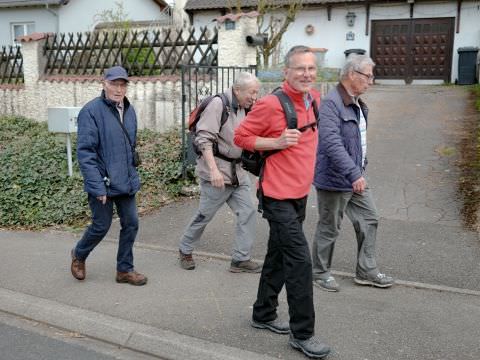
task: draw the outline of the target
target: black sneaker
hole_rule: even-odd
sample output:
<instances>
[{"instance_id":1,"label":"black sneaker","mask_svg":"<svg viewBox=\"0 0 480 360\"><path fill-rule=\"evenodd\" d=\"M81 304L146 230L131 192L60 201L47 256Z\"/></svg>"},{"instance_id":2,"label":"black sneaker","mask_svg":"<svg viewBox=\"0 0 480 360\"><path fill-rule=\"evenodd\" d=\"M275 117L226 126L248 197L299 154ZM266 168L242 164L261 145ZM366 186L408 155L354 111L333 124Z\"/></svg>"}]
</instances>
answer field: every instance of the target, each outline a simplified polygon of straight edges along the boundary
<instances>
[{"instance_id":1,"label":"black sneaker","mask_svg":"<svg viewBox=\"0 0 480 360\"><path fill-rule=\"evenodd\" d=\"M290 335L289 343L293 348L303 352L307 356L313 358L320 358L320 359L325 357L329 354L331 350L329 346L323 343L318 339L312 336L311 338L304 340L297 339Z\"/></svg>"},{"instance_id":2,"label":"black sneaker","mask_svg":"<svg viewBox=\"0 0 480 360\"><path fill-rule=\"evenodd\" d=\"M193 259L192 254L185 254L180 251L179 252L180 265L183 269L187 270L191 270L195 269L195 263Z\"/></svg>"},{"instance_id":3,"label":"black sneaker","mask_svg":"<svg viewBox=\"0 0 480 360\"><path fill-rule=\"evenodd\" d=\"M263 267L259 264L251 260L241 261L236 261L232 260L231 265L229 271L235 273L245 272L248 273L257 273L261 272L262 268Z\"/></svg>"},{"instance_id":4,"label":"black sneaker","mask_svg":"<svg viewBox=\"0 0 480 360\"><path fill-rule=\"evenodd\" d=\"M265 322L260 322L253 320L252 319L251 326L258 329L266 329L278 334L288 334L290 333L290 329L289 324L287 321L282 321L277 318L277 319L271 321Z\"/></svg>"}]
</instances>

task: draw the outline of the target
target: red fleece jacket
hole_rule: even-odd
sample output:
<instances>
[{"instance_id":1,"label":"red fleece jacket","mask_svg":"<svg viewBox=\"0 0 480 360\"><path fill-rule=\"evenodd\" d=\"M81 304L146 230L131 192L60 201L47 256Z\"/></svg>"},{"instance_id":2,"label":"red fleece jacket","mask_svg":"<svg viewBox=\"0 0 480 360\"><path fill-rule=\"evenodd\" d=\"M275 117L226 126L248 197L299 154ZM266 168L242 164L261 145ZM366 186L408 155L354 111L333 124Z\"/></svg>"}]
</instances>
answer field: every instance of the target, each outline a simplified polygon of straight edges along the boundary
<instances>
[{"instance_id":1,"label":"red fleece jacket","mask_svg":"<svg viewBox=\"0 0 480 360\"><path fill-rule=\"evenodd\" d=\"M282 150L268 157L266 163L262 185L265 196L280 200L289 199L298 199L308 195L313 179L316 149L318 140L317 130L308 129L302 133L298 144ZM234 142L237 146L253 152L257 136L269 138L278 138L287 126L284 112L277 96L270 94L260 99L235 131ZM285 82L282 86L283 91L292 99L298 119L297 129L316 121L312 106L307 111L304 102L304 94L293 89ZM320 102L319 93L313 89L310 93L316 101L318 106Z\"/></svg>"}]
</instances>

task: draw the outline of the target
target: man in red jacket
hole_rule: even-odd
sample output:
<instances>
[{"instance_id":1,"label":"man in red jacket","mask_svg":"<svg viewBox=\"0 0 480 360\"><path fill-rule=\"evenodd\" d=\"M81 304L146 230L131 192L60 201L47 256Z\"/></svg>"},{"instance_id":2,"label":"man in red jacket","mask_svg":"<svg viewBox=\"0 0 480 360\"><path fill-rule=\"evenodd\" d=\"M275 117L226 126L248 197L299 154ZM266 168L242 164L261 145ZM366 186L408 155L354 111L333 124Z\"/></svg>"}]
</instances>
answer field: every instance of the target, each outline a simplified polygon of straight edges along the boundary
<instances>
[{"instance_id":1,"label":"man in red jacket","mask_svg":"<svg viewBox=\"0 0 480 360\"><path fill-rule=\"evenodd\" d=\"M262 184L263 192L263 216L269 222L270 230L267 252L260 280L257 298L253 308L252 327L266 329L281 334L291 333L289 343L292 347L301 351L311 357L322 358L329 354L330 348L314 337L315 316L313 303L312 268L309 248L302 227L305 216L307 198L313 178L317 135L315 125L316 121L312 105L316 93L311 89L316 79L316 64L315 57L310 48L303 46L294 46L287 54L285 60L283 91L292 100L297 116L297 129L288 129L284 112L277 96L269 95L260 99L235 132L234 143L242 148L251 151L281 150L269 156L266 160ZM277 318L278 295L285 283L290 317L289 323L281 321ZM298 131L302 128L307 128L305 132Z\"/></svg>"}]
</instances>

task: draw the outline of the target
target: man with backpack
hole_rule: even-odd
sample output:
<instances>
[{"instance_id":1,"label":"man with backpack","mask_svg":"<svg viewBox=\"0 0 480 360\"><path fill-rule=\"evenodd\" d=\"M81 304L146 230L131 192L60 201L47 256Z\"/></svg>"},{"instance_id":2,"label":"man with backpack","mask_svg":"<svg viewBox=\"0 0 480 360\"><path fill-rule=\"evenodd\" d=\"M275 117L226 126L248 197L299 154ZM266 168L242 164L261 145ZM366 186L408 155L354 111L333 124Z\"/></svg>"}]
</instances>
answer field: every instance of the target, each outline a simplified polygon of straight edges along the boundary
<instances>
[{"instance_id":1,"label":"man with backpack","mask_svg":"<svg viewBox=\"0 0 480 360\"><path fill-rule=\"evenodd\" d=\"M201 114L194 128L194 146L200 154L197 160L196 173L200 180L200 201L198 209L187 226L180 241L179 248L180 265L183 269L192 270L196 267L192 254L195 246L200 239L206 226L223 204L227 203L237 217L234 243L230 271L236 273L242 272L257 273L261 271L261 265L251 260L251 250L255 236L256 216L251 193L251 183L247 172L241 168L240 159L242 150L233 143L234 130L243 119L250 108L256 101L260 85L258 79L252 74L243 72L238 75L232 87L223 94L213 97Z\"/></svg>"},{"instance_id":2,"label":"man with backpack","mask_svg":"<svg viewBox=\"0 0 480 360\"><path fill-rule=\"evenodd\" d=\"M263 196L263 217L268 221L270 228L267 253L265 258L256 301L253 306L252 327L266 329L279 334L290 334L289 344L309 357L322 358L329 354L330 348L314 336L315 316L313 301L312 264L308 244L303 231L307 199L314 173L315 154L317 143L316 117L313 107L319 101L318 94L312 88L316 78L316 59L310 48L303 46L295 46L286 54L284 71L285 81L281 87L293 105L297 120L296 128L290 128L280 98L274 94L266 96L259 100L246 118L235 131L234 143L249 151L276 151L266 158L263 170L262 188ZM277 318L278 295L285 284L290 317L289 323Z\"/></svg>"}]
</instances>

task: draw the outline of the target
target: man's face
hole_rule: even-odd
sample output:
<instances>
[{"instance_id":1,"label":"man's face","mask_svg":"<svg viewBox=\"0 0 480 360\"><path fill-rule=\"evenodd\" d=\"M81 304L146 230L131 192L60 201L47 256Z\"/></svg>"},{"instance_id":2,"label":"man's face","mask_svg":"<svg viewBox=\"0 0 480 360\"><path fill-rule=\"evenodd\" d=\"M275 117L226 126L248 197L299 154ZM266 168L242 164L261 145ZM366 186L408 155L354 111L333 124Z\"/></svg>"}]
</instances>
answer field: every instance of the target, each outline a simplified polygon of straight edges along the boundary
<instances>
[{"instance_id":1,"label":"man's face","mask_svg":"<svg viewBox=\"0 0 480 360\"><path fill-rule=\"evenodd\" d=\"M126 81L122 79L119 79L111 81L108 80L104 80L103 85L103 86L105 93L106 98L115 102L118 103L122 102L126 94L127 90L127 81Z\"/></svg>"},{"instance_id":2,"label":"man's face","mask_svg":"<svg viewBox=\"0 0 480 360\"><path fill-rule=\"evenodd\" d=\"M239 104L243 108L250 108L254 104L257 99L260 87L260 83L253 81L248 83L242 88L238 88L233 90Z\"/></svg>"},{"instance_id":3,"label":"man's face","mask_svg":"<svg viewBox=\"0 0 480 360\"><path fill-rule=\"evenodd\" d=\"M296 90L300 91L305 93L309 91L315 82L317 73L316 59L314 54L310 52L306 52L304 53L299 53L295 54L290 58L290 62L289 66L284 69L284 73L285 79L290 86Z\"/></svg>"},{"instance_id":4,"label":"man's face","mask_svg":"<svg viewBox=\"0 0 480 360\"><path fill-rule=\"evenodd\" d=\"M373 66L369 65L365 65L358 71L352 71L350 75L351 85L351 90L354 96L358 96L366 92L373 83L374 79L373 72Z\"/></svg>"}]
</instances>

